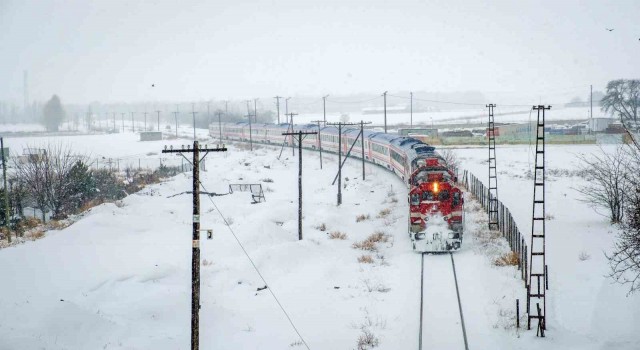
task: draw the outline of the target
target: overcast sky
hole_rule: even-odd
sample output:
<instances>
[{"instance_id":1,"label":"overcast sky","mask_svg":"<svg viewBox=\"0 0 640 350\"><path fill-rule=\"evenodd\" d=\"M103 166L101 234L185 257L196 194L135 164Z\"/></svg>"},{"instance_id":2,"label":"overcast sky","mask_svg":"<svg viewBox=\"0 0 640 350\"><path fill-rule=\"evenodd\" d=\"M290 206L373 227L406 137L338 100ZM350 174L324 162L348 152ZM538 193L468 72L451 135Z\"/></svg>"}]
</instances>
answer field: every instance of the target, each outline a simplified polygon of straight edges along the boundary
<instances>
[{"instance_id":1,"label":"overcast sky","mask_svg":"<svg viewBox=\"0 0 640 350\"><path fill-rule=\"evenodd\" d=\"M207 99L246 98L281 95L315 95L408 90L445 91L478 90L502 103L519 103L555 94L588 94L589 83L602 90L608 80L619 78L640 78L640 0L595 1L399 1L303 1L243 1L239 0L183 1L52 1L0 0L0 99L22 102L23 70L28 70L30 99L45 99L56 93L66 102L119 102L160 100L183 101Z\"/></svg>"}]
</instances>

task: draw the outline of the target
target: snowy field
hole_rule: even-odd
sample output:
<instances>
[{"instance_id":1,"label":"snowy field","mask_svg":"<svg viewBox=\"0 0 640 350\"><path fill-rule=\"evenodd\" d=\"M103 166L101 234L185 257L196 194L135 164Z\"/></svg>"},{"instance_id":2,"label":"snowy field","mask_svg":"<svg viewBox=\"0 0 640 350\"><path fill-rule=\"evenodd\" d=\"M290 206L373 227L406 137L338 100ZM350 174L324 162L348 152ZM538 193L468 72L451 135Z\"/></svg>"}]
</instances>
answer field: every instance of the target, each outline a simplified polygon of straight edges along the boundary
<instances>
[{"instance_id":1,"label":"snowy field","mask_svg":"<svg viewBox=\"0 0 640 350\"><path fill-rule=\"evenodd\" d=\"M487 122L488 109L483 107L475 107L466 109L439 111L441 112L427 112L413 113L413 124L425 127L441 124L464 124L483 123ZM506 107L496 106L495 111L495 122L500 123L525 123L536 119L536 112L530 113L531 107ZM588 107L581 107L565 108L561 106L553 106L551 110L546 113L546 120L550 122L556 120L588 120L590 111ZM343 112L348 115L350 122L369 121L376 125L384 125L384 114L363 114L359 112ZM409 124L411 120L410 113L393 113L387 112L387 125ZM302 113L294 118L295 123L304 123L323 119L323 113ZM341 113L327 113L327 121L334 122L340 121ZM594 107L594 115L600 116L599 107ZM284 120L282 114L280 120Z\"/></svg>"},{"instance_id":2,"label":"snowy field","mask_svg":"<svg viewBox=\"0 0 640 350\"><path fill-rule=\"evenodd\" d=\"M330 185L337 169L336 158L325 155L322 170L317 155L304 150L303 241L297 241L297 159L286 149L281 160L276 159L279 150L263 147L250 152L232 144L226 154L209 154L201 180L207 191L226 194L229 183L262 183L267 202L252 205L249 192L201 199L201 226L214 232L212 240L202 240L201 349L305 349L269 292L275 293L311 349L355 349L359 338L366 330L379 339L379 349L417 349L420 287L420 255L413 252L406 228L406 189L398 178L380 168L367 164L366 181L362 181L360 162L348 162L344 175L343 206L336 207L336 187ZM60 231L49 231L44 239L0 250L0 279L2 283L0 303L0 349L188 349L190 319L191 195L179 193L191 190L191 178L183 174L125 198L121 203L100 205L81 216L75 224ZM637 296L625 297L626 289L605 278L607 267L603 252L609 250L615 231L587 205L578 201L574 188L584 180L558 172L549 179L547 209L554 218L547 223L550 278L548 331L546 339L535 338L535 332L514 329L515 298L524 306L525 290L515 267L496 267L480 243L487 221L476 201L466 198L466 237L461 251L454 253L470 349L637 349L640 342L640 302ZM442 270L449 255L425 255L425 268L432 283L426 285L424 347L458 348L461 344L457 312L448 301L456 290ZM527 146L498 148L500 199L511 209L523 234L530 229L532 180L523 178L529 166ZM134 133L59 138L93 154L108 157L122 157L160 151L166 145L187 144L186 140L138 142ZM596 151L597 147L548 147L550 169L575 170L575 153ZM486 149L457 149L462 166L486 181ZM389 237L372 252L351 247L379 230ZM11 149L52 140L48 138L9 139ZM230 228L242 244L268 283L267 289L244 254ZM329 233L344 232L346 239L329 239ZM362 263L357 260L369 255L374 263ZM578 256L585 251L591 258L582 262ZM369 218L356 223L356 216L363 214ZM496 251L504 252L504 245L497 244Z\"/></svg>"}]
</instances>

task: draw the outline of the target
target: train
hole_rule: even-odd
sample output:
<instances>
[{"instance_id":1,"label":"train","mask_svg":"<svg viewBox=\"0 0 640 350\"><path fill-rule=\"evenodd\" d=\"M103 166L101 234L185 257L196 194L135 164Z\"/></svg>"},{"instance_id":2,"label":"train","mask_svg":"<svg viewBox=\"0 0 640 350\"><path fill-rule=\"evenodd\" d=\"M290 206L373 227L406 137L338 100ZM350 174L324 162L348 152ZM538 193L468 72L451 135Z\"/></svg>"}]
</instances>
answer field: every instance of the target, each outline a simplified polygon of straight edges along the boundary
<instances>
[{"instance_id":1,"label":"train","mask_svg":"<svg viewBox=\"0 0 640 350\"><path fill-rule=\"evenodd\" d=\"M403 181L409 189L408 199L409 209L407 230L412 242L413 250L434 253L455 251L460 249L464 232L464 200L462 190L458 184L455 172L433 146L411 137L363 129L364 149L361 140L355 142L360 132L360 127L350 126L343 127L340 136L338 127L325 125L311 124L292 125L288 123L275 124L237 122L233 123L214 123L209 126L210 137L228 140L290 146L297 146L294 136L283 136L282 132L315 131L317 135L308 135L302 142L302 148L337 153L341 146L343 155L350 151L350 156L357 158L364 157L365 161L378 165L393 173Z\"/></svg>"}]
</instances>

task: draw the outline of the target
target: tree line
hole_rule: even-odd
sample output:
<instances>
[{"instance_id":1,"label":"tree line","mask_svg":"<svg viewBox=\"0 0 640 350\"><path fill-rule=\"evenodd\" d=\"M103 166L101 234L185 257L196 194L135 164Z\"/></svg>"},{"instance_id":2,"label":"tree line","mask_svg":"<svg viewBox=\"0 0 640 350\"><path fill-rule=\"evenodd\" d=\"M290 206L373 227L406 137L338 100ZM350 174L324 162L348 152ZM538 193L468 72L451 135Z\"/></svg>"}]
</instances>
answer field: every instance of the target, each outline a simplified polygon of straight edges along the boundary
<instances>
[{"instance_id":1,"label":"tree line","mask_svg":"<svg viewBox=\"0 0 640 350\"><path fill-rule=\"evenodd\" d=\"M153 171L128 168L122 174L113 169L90 169L87 156L74 151L70 146L50 143L43 148L30 148L26 155L12 157L12 167L14 171L8 178L8 191L0 190L0 195L9 197L9 217L7 218L4 210L0 210L0 223L9 229L3 233L9 241L12 233L18 236L22 234L19 229L23 220L27 219L24 208L31 207L40 210L40 220L45 223L48 217L54 220L60 220L81 212L101 203L119 200L130 194L138 191L148 184L159 182L163 178L176 175L180 171L180 167L170 167L162 165Z\"/></svg>"}]
</instances>

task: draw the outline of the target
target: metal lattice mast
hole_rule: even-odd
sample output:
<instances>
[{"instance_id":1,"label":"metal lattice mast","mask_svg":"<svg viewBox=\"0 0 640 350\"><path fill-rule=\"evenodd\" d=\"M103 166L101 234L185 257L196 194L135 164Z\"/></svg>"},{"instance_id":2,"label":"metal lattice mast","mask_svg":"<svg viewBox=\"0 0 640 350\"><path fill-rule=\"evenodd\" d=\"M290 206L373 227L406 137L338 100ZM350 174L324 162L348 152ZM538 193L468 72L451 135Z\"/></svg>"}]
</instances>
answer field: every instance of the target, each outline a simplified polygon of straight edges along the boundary
<instances>
[{"instance_id":1,"label":"metal lattice mast","mask_svg":"<svg viewBox=\"0 0 640 350\"><path fill-rule=\"evenodd\" d=\"M530 246L530 265L529 282L527 286L527 302L528 324L527 328L531 329L531 319L538 319L538 334L543 337L546 326L546 294L548 277L547 274L545 238L545 136L544 132L545 120L545 111L552 107L539 105L532 108L537 111L536 136L536 147L534 177L534 188L532 218L531 245Z\"/></svg>"},{"instance_id":2,"label":"metal lattice mast","mask_svg":"<svg viewBox=\"0 0 640 350\"><path fill-rule=\"evenodd\" d=\"M489 219L488 224L490 230L499 230L498 205L498 195L496 154L495 131L494 112L495 104L490 104L485 106L489 108L489 117L487 133L488 137L489 162L488 175L488 203L489 201L488 212Z\"/></svg>"}]
</instances>

